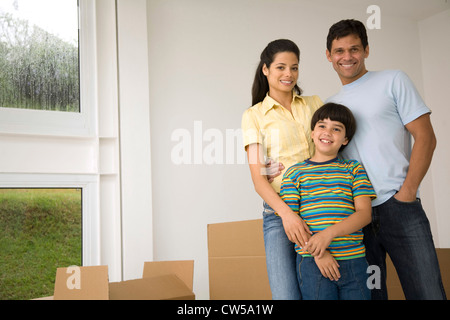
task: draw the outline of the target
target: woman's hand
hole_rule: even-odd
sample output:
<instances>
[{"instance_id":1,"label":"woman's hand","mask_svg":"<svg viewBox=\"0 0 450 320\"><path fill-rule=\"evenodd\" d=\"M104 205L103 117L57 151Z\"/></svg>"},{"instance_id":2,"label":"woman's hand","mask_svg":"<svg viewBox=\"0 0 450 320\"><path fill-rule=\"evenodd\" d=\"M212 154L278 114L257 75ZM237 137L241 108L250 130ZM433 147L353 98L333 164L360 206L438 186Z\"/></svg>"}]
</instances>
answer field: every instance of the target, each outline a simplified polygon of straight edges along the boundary
<instances>
[{"instance_id":1,"label":"woman's hand","mask_svg":"<svg viewBox=\"0 0 450 320\"><path fill-rule=\"evenodd\" d=\"M307 225L301 217L293 212L285 214L281 217L282 219L284 229L286 234L288 238L291 242L295 243L302 248L303 248L308 241L312 234Z\"/></svg>"}]
</instances>

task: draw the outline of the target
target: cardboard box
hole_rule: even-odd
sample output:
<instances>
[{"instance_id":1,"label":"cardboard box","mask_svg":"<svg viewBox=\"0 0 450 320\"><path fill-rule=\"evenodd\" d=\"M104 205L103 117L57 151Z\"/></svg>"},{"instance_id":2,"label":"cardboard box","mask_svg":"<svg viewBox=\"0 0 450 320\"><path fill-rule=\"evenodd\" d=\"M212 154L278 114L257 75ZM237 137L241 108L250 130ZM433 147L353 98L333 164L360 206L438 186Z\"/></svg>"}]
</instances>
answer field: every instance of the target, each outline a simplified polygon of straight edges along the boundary
<instances>
[{"instance_id":1,"label":"cardboard box","mask_svg":"<svg viewBox=\"0 0 450 320\"><path fill-rule=\"evenodd\" d=\"M271 299L271 295L266 268L262 223L262 219L254 220L213 224L208 225L208 244L209 266L210 300L216 300L220 299L233 300L240 299L244 300L261 299ZM387 283L389 300L403 300L404 296L396 271L388 256L386 260L387 268ZM436 249L439 261L444 287L449 298L450 295L450 249Z\"/></svg>"},{"instance_id":2,"label":"cardboard box","mask_svg":"<svg viewBox=\"0 0 450 320\"><path fill-rule=\"evenodd\" d=\"M195 296L193 292L193 269L194 261L183 261L144 262L143 278L139 279L109 283L108 278L108 270L107 266L94 266L80 267L58 268L56 274L55 287L53 299L56 300L194 300Z\"/></svg>"},{"instance_id":3,"label":"cardboard box","mask_svg":"<svg viewBox=\"0 0 450 320\"><path fill-rule=\"evenodd\" d=\"M208 245L209 267L209 288L211 300L264 300L271 299L271 295L266 268L265 255L262 226L262 219L255 220L215 224L208 225Z\"/></svg>"},{"instance_id":4,"label":"cardboard box","mask_svg":"<svg viewBox=\"0 0 450 320\"><path fill-rule=\"evenodd\" d=\"M193 293L193 261L166 261L162 262L146 262L144 265L143 278L141 279L110 283L109 296L110 300L194 300L195 296Z\"/></svg>"},{"instance_id":5,"label":"cardboard box","mask_svg":"<svg viewBox=\"0 0 450 320\"><path fill-rule=\"evenodd\" d=\"M54 300L109 300L108 275L108 266L88 266L86 267L80 267L58 268L56 274L54 294Z\"/></svg>"}]
</instances>

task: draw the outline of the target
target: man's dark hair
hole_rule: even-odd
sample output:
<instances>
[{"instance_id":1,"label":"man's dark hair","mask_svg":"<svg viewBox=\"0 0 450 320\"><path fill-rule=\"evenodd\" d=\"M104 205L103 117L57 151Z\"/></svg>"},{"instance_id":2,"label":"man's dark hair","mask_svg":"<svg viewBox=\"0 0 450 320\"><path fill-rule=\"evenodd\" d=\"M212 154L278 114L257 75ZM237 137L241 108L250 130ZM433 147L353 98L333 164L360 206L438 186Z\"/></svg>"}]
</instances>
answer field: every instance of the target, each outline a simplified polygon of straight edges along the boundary
<instances>
[{"instance_id":1,"label":"man's dark hair","mask_svg":"<svg viewBox=\"0 0 450 320\"><path fill-rule=\"evenodd\" d=\"M368 39L366 29L363 23L357 20L351 19L343 20L336 23L330 27L329 32L327 38L327 48L331 53L331 49L333 40L338 40L343 37L353 34L360 37L364 51L368 45Z\"/></svg>"},{"instance_id":2,"label":"man's dark hair","mask_svg":"<svg viewBox=\"0 0 450 320\"><path fill-rule=\"evenodd\" d=\"M346 137L349 143L354 135L356 131L356 121L351 111L345 106L340 104L334 103L326 103L315 112L312 117L311 124L311 130L314 130L315 126L317 122L322 120L329 119L333 121L338 121L342 123L345 127L346 133ZM347 145L342 145L339 151L342 151Z\"/></svg>"}]
</instances>

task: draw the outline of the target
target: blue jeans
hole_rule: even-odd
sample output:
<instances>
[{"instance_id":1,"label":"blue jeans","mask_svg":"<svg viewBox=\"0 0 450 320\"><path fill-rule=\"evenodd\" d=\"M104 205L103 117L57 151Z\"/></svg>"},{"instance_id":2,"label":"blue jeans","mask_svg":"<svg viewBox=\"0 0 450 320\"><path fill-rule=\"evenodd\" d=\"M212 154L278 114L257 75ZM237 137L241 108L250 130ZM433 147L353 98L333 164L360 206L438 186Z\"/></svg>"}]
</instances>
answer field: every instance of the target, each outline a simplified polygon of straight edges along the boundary
<instances>
[{"instance_id":1,"label":"blue jeans","mask_svg":"<svg viewBox=\"0 0 450 320\"><path fill-rule=\"evenodd\" d=\"M303 300L371 300L371 294L367 284L368 275L367 272L368 265L365 257L346 260L339 260L339 271L341 275L338 281L332 281L324 277L317 266L313 257L303 257L297 253L297 268L299 285L302 293Z\"/></svg>"},{"instance_id":2,"label":"blue jeans","mask_svg":"<svg viewBox=\"0 0 450 320\"><path fill-rule=\"evenodd\" d=\"M406 299L424 300L428 299L437 300L446 299L434 244L428 219L419 200L412 202L401 202L393 197L384 203L372 209L372 223L364 228L364 241L366 248L366 257L369 264L380 266L381 274L381 288L372 290L372 298L378 300L386 300L388 296L386 285L386 269L385 258L388 253L397 271Z\"/></svg>"},{"instance_id":3,"label":"blue jeans","mask_svg":"<svg viewBox=\"0 0 450 320\"><path fill-rule=\"evenodd\" d=\"M264 203L263 220L263 226L267 271L273 300L297 300L301 299L300 288L299 290L296 272L296 258L297 254L294 249L294 244L288 238L284 230L281 218L273 213L274 211L268 204Z\"/></svg>"}]
</instances>

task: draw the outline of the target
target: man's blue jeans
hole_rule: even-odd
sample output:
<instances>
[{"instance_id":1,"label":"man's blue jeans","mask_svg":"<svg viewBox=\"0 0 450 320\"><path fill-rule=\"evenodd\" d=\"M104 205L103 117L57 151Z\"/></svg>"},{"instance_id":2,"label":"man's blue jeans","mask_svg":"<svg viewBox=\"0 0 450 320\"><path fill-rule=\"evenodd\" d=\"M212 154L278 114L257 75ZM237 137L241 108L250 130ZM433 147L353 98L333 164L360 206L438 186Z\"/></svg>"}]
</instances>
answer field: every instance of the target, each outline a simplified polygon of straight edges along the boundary
<instances>
[{"instance_id":1,"label":"man's blue jeans","mask_svg":"<svg viewBox=\"0 0 450 320\"><path fill-rule=\"evenodd\" d=\"M386 286L386 267L385 260L387 251L397 271L406 299L422 300L426 299L437 300L446 299L429 222L419 200L407 203L399 201L393 197L384 203L372 209L372 223L364 228L364 241L366 248L366 257L369 265L379 265L381 272L381 289L372 289L372 298L378 300L388 298Z\"/></svg>"},{"instance_id":2,"label":"man's blue jeans","mask_svg":"<svg viewBox=\"0 0 450 320\"><path fill-rule=\"evenodd\" d=\"M299 290L296 272L296 258L297 254L294 249L294 244L287 237L280 217L274 214L274 211L268 204L264 203L263 220L263 227L265 247L267 268L270 286L273 300L297 300L301 299L300 288Z\"/></svg>"},{"instance_id":3,"label":"man's blue jeans","mask_svg":"<svg viewBox=\"0 0 450 320\"><path fill-rule=\"evenodd\" d=\"M304 257L297 254L297 268L299 285L302 293L303 300L371 300L371 293L367 285L368 274L367 273L368 264L364 257L338 261L339 265L339 271L341 276L338 281L332 281L324 277L317 266L313 257Z\"/></svg>"}]
</instances>

